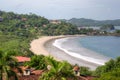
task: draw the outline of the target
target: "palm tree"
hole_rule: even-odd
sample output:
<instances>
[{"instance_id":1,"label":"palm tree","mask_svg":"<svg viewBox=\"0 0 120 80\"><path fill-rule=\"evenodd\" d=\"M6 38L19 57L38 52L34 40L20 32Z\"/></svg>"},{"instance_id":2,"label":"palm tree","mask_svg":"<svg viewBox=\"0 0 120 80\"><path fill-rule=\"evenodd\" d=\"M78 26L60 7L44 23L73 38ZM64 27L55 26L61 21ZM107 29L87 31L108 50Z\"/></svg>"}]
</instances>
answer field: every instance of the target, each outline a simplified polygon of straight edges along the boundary
<instances>
[{"instance_id":1,"label":"palm tree","mask_svg":"<svg viewBox=\"0 0 120 80\"><path fill-rule=\"evenodd\" d=\"M31 61L30 62L26 62L25 65L27 65L31 67L34 67L36 69L42 69L46 70L46 66L47 66L45 62L45 58L44 60L45 56L43 55L35 55L31 57Z\"/></svg>"},{"instance_id":2,"label":"palm tree","mask_svg":"<svg viewBox=\"0 0 120 80\"><path fill-rule=\"evenodd\" d=\"M2 51L0 51L0 80L10 80L11 76L12 78L12 80L18 80L16 73L13 71L13 67L14 69L17 65L17 62L14 56L14 53L10 52L5 52L5 53Z\"/></svg>"},{"instance_id":3,"label":"palm tree","mask_svg":"<svg viewBox=\"0 0 120 80\"><path fill-rule=\"evenodd\" d=\"M66 80L68 78L74 78L74 80L75 80L75 77L72 70L72 66L68 63L66 61L60 62L53 59L53 57L47 57L48 66L49 65L51 65L51 69L43 74L40 78L40 80Z\"/></svg>"}]
</instances>

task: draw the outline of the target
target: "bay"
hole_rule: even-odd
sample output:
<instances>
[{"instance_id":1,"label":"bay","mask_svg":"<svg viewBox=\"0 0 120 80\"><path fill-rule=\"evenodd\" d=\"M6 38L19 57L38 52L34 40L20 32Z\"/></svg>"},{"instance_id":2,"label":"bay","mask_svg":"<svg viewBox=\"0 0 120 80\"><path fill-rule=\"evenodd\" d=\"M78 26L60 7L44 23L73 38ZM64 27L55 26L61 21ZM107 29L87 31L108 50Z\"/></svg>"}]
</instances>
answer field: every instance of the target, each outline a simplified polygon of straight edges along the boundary
<instances>
[{"instance_id":1,"label":"bay","mask_svg":"<svg viewBox=\"0 0 120 80\"><path fill-rule=\"evenodd\" d=\"M119 56L120 56L120 37L112 36L87 36L85 37L72 37L60 39L57 39L53 44L53 45L62 50L71 56L75 57L76 58L82 59L86 61L101 65L105 65L103 64L112 58L114 59L115 58Z\"/></svg>"}]
</instances>

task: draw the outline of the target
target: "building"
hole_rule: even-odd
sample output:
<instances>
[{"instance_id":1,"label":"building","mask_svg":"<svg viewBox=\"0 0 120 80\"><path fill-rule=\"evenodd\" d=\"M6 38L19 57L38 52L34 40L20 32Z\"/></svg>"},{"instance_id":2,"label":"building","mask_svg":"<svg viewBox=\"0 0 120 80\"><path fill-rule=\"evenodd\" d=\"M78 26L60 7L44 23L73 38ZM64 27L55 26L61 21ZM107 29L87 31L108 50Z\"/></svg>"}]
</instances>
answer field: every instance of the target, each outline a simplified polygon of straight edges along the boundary
<instances>
[{"instance_id":1,"label":"building","mask_svg":"<svg viewBox=\"0 0 120 80\"><path fill-rule=\"evenodd\" d=\"M75 76L80 76L80 71L78 70L80 70L79 66L76 65L76 67L75 65L73 69Z\"/></svg>"},{"instance_id":2,"label":"building","mask_svg":"<svg viewBox=\"0 0 120 80\"><path fill-rule=\"evenodd\" d=\"M50 23L53 24L60 24L62 22L58 20L50 20Z\"/></svg>"},{"instance_id":3,"label":"building","mask_svg":"<svg viewBox=\"0 0 120 80\"><path fill-rule=\"evenodd\" d=\"M0 15L0 22L4 21L3 20L3 19Z\"/></svg>"},{"instance_id":4,"label":"building","mask_svg":"<svg viewBox=\"0 0 120 80\"><path fill-rule=\"evenodd\" d=\"M31 59L29 57L17 56L15 57L20 65L19 67L22 71L22 75L26 76L33 75L41 75L43 71L44 70L35 70L35 69L28 66L23 66L22 63L27 62L29 62ZM18 70L14 69L16 73L17 73L21 74L20 73Z\"/></svg>"},{"instance_id":5,"label":"building","mask_svg":"<svg viewBox=\"0 0 120 80\"><path fill-rule=\"evenodd\" d=\"M21 21L27 21L27 18L22 18Z\"/></svg>"},{"instance_id":6,"label":"building","mask_svg":"<svg viewBox=\"0 0 120 80\"><path fill-rule=\"evenodd\" d=\"M30 59L29 57L17 56L15 57L19 63L27 62L31 60Z\"/></svg>"}]
</instances>

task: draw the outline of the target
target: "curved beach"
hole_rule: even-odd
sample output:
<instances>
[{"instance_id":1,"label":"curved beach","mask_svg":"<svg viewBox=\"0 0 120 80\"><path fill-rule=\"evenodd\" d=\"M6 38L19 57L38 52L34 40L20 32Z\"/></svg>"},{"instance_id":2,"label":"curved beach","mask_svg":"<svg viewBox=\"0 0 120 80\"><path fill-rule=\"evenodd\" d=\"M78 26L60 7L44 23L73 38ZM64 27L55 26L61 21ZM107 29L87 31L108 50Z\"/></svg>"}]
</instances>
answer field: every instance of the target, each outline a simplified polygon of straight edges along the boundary
<instances>
[{"instance_id":1,"label":"curved beach","mask_svg":"<svg viewBox=\"0 0 120 80\"><path fill-rule=\"evenodd\" d=\"M46 50L45 46L45 42L46 43L52 40L60 38L64 38L66 36L43 36L38 39L33 40L30 44L30 49L34 54L39 55L43 55L47 56L51 54Z\"/></svg>"},{"instance_id":2,"label":"curved beach","mask_svg":"<svg viewBox=\"0 0 120 80\"><path fill-rule=\"evenodd\" d=\"M78 64L80 66L84 66L88 67L92 70L96 69L96 67L100 65L86 61L85 60L76 58L67 54L63 51L54 46L53 47L53 43L56 39L70 37L76 37L74 36L47 36L45 37L45 36L38 39L33 40L30 45L32 47L30 49L34 54L39 55L41 54L46 56L50 55L54 57L56 59L61 60L65 60L69 62L69 63L75 65L73 64Z\"/></svg>"}]
</instances>

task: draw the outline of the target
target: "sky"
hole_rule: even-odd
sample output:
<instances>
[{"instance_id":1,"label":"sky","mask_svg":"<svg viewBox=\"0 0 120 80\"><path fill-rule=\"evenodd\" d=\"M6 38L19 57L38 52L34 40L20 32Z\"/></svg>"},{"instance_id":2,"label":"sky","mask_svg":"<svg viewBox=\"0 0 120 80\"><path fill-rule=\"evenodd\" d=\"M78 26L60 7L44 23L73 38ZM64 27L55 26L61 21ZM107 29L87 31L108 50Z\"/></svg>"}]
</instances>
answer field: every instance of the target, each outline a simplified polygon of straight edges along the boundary
<instances>
[{"instance_id":1,"label":"sky","mask_svg":"<svg viewBox=\"0 0 120 80\"><path fill-rule=\"evenodd\" d=\"M25 14L33 13L49 19L64 19L79 18L83 18L99 20L109 20L120 19L120 0L0 0L0 10L8 12L11 11L16 13Z\"/></svg>"}]
</instances>

